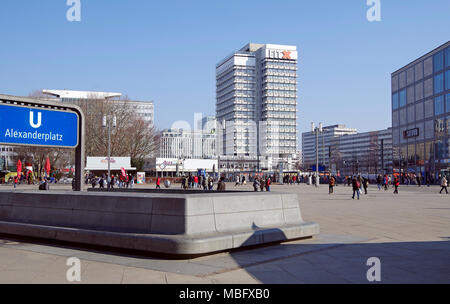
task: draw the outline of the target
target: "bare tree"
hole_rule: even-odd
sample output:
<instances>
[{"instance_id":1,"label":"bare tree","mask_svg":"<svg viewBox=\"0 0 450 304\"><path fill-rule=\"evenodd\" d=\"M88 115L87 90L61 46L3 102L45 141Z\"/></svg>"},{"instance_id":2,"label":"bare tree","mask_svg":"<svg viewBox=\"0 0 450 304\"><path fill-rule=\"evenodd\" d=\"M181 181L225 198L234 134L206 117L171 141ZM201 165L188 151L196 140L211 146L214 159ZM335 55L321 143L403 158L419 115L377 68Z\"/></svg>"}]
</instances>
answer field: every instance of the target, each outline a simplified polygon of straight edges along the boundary
<instances>
[{"instance_id":1,"label":"bare tree","mask_svg":"<svg viewBox=\"0 0 450 304\"><path fill-rule=\"evenodd\" d=\"M86 156L103 156L107 155L108 143L108 128L102 127L102 120L103 116L116 117L116 126L111 129L111 155L118 156L127 156L131 157L132 164L140 171L144 165L145 159L154 157L159 148L159 132L146 121L137 115L137 105L126 98L121 100L84 100L79 104L86 116Z\"/></svg>"}]
</instances>

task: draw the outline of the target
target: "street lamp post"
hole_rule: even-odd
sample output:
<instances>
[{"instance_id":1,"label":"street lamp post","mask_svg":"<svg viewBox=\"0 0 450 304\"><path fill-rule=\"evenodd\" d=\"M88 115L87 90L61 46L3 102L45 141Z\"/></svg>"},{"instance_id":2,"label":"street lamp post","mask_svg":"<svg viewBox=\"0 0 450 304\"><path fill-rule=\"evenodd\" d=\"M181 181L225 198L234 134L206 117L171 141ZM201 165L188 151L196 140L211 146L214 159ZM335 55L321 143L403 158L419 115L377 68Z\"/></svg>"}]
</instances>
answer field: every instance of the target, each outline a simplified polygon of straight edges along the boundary
<instances>
[{"instance_id":1,"label":"street lamp post","mask_svg":"<svg viewBox=\"0 0 450 304\"><path fill-rule=\"evenodd\" d=\"M107 157L108 169L108 188L110 188L111 182L110 162L111 154L111 127L115 128L117 124L116 121L116 116L106 115L103 116L102 125L103 127L107 128L108 136L108 153Z\"/></svg>"},{"instance_id":2,"label":"street lamp post","mask_svg":"<svg viewBox=\"0 0 450 304\"><path fill-rule=\"evenodd\" d=\"M315 133L316 145L316 171L315 186L318 187L320 183L319 178L319 134L322 134L323 132L323 128L322 123L319 123L319 127L315 127L314 123L311 123L311 131Z\"/></svg>"}]
</instances>

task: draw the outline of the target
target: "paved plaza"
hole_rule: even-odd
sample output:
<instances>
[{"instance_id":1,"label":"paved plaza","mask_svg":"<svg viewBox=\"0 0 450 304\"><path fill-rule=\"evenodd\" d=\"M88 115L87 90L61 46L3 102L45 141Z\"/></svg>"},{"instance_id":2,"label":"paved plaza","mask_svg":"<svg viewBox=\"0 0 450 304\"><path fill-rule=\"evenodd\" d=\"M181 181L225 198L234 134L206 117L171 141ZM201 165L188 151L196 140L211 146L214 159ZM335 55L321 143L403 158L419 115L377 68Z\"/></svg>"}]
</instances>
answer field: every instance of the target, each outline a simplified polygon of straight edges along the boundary
<instances>
[{"instance_id":1,"label":"paved plaza","mask_svg":"<svg viewBox=\"0 0 450 304\"><path fill-rule=\"evenodd\" d=\"M379 191L375 186L370 186L368 195L363 195L360 200L351 200L352 189L341 185L336 187L334 195L329 195L327 185L318 187L303 185L273 185L273 191L299 193L301 211L305 221L313 221L320 224L321 232L317 237L278 244L215 254L186 260L170 260L121 252L115 252L78 246L0 236L0 283L69 283L66 279L66 273L69 268L66 264L68 257L78 257L81 261L81 283L155 283L159 284L186 283L214 284L221 283L235 284L240 283L369 283L366 275L370 267L366 264L369 257L378 257L381 263L381 283L450 283L450 195L439 195L439 187L400 186L399 195L394 195L392 189ZM227 183L227 190L251 190L251 185L234 187L234 183ZM52 190L70 190L69 185L53 185ZM18 190L29 189L29 186L19 186ZM11 186L1 186L2 191L10 187L14 191Z\"/></svg>"}]
</instances>

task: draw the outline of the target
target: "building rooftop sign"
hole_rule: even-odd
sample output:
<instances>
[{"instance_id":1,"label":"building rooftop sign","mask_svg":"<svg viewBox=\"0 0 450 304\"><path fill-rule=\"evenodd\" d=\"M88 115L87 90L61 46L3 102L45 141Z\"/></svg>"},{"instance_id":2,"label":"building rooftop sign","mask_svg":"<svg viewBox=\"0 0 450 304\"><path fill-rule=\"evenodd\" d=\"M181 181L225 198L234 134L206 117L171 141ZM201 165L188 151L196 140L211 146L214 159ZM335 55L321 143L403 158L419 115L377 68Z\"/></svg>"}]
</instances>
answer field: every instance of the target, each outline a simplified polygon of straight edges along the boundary
<instances>
[{"instance_id":1,"label":"building rooftop sign","mask_svg":"<svg viewBox=\"0 0 450 304\"><path fill-rule=\"evenodd\" d=\"M108 157L87 157L86 167L85 170L96 171L104 171L108 170ZM129 157L111 157L110 160L110 169L113 170L121 170L119 169L123 168L126 170L130 170L132 171L137 169L135 167L131 167L131 158Z\"/></svg>"}]
</instances>

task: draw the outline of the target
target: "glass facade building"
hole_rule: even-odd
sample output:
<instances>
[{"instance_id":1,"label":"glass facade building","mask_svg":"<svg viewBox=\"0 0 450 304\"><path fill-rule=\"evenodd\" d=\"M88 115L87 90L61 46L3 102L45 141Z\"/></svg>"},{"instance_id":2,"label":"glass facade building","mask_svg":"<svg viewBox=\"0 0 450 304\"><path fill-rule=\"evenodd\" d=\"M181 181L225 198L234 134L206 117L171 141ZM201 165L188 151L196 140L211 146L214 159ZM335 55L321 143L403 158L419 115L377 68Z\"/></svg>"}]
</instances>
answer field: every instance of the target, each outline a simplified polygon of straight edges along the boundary
<instances>
[{"instance_id":1,"label":"glass facade building","mask_svg":"<svg viewBox=\"0 0 450 304\"><path fill-rule=\"evenodd\" d=\"M392 85L392 119L393 141L393 159L394 168L404 172L416 173L436 181L442 170L448 170L450 166L450 41L444 44L393 73L391 77Z\"/></svg>"}]
</instances>

